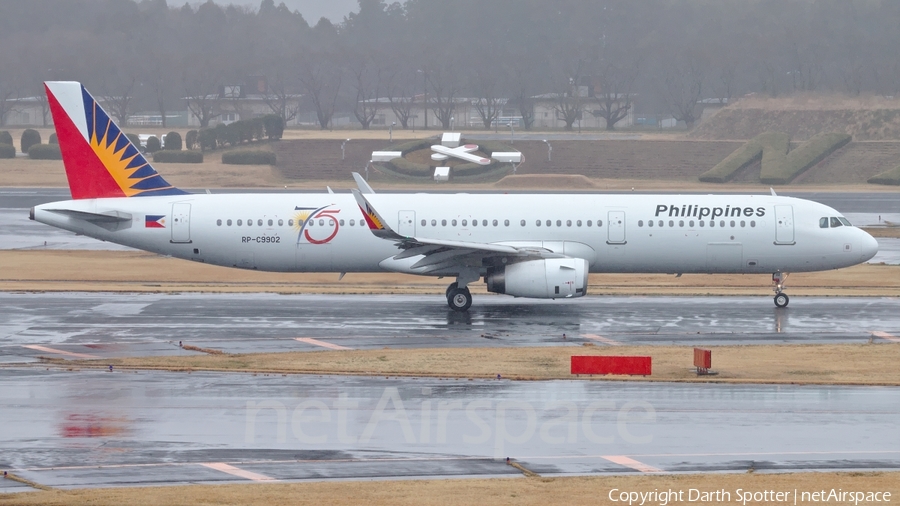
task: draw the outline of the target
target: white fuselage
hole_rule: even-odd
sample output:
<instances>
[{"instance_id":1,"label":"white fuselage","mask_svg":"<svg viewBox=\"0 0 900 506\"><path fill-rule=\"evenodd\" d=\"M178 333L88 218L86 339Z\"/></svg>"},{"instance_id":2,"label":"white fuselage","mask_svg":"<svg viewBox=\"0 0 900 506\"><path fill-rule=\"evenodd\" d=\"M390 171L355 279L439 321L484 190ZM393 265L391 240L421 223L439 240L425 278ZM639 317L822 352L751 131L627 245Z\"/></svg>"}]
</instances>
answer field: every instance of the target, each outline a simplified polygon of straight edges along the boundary
<instances>
[{"instance_id":1,"label":"white fuselage","mask_svg":"<svg viewBox=\"0 0 900 506\"><path fill-rule=\"evenodd\" d=\"M481 243L496 243L543 248L588 261L592 272L669 273L761 273L814 271L850 266L866 261L877 252L877 243L868 233L851 226L820 228L820 218L836 218L842 215L826 205L800 199L765 195L609 195L595 194L378 194L365 195L393 229L402 236ZM198 194L163 197L105 198L48 203L34 208L34 220L87 236L161 254L223 266L286 272L366 272L379 271L418 272L411 267L418 258L392 259L401 252L394 242L374 236L365 224L361 210L351 194ZM429 275L454 275L449 271L431 271ZM111 216L109 220L91 218L96 215Z\"/></svg>"}]
</instances>

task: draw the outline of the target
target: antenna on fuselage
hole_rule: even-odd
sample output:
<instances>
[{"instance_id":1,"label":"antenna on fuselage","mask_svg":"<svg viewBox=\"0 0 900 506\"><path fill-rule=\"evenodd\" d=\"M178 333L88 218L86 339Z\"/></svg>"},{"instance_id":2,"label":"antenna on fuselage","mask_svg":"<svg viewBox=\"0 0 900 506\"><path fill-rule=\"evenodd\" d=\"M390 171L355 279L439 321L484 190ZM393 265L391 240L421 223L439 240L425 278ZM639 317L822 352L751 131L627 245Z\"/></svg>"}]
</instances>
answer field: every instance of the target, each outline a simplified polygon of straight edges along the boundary
<instances>
[{"instance_id":1,"label":"antenna on fuselage","mask_svg":"<svg viewBox=\"0 0 900 506\"><path fill-rule=\"evenodd\" d=\"M777 195L775 191L774 192L774 188L770 187L770 189L771 195L777 197Z\"/></svg>"}]
</instances>

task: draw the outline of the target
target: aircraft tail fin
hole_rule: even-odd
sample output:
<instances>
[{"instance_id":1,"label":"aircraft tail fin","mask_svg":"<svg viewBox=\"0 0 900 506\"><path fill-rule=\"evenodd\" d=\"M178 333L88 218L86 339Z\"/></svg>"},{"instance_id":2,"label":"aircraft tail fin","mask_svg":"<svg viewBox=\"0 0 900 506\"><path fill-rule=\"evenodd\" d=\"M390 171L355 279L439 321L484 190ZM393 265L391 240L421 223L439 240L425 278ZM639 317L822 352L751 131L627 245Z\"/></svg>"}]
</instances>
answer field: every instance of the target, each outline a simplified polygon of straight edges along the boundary
<instances>
[{"instance_id":1,"label":"aircraft tail fin","mask_svg":"<svg viewBox=\"0 0 900 506\"><path fill-rule=\"evenodd\" d=\"M179 195L187 193L169 184L151 165L137 147L130 141L89 92L78 82L53 81L44 83L73 200L110 197L130 197L160 195Z\"/></svg>"}]
</instances>

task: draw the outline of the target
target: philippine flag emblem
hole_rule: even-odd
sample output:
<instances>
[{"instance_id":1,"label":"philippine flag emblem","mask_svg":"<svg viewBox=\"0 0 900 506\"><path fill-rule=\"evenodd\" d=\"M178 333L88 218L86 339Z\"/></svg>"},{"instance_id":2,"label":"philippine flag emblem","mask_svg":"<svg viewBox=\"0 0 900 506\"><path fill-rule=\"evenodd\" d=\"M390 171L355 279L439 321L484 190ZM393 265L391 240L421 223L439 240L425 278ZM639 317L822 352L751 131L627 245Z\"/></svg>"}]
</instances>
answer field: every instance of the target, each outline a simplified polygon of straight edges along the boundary
<instances>
[{"instance_id":1,"label":"philippine flag emblem","mask_svg":"<svg viewBox=\"0 0 900 506\"><path fill-rule=\"evenodd\" d=\"M145 220L145 228L165 228L165 215L146 215Z\"/></svg>"}]
</instances>

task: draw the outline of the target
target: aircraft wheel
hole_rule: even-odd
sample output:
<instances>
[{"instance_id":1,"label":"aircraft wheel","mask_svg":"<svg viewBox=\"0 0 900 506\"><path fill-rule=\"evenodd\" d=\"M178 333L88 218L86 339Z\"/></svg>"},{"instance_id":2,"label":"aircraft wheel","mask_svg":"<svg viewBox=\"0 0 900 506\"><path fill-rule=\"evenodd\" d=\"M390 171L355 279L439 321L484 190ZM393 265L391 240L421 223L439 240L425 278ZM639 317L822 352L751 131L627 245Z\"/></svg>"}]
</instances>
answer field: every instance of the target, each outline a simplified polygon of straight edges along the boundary
<instances>
[{"instance_id":1,"label":"aircraft wheel","mask_svg":"<svg viewBox=\"0 0 900 506\"><path fill-rule=\"evenodd\" d=\"M778 293L774 298L774 302L777 308L782 308L787 307L789 302L789 298L786 294L782 293Z\"/></svg>"},{"instance_id":2,"label":"aircraft wheel","mask_svg":"<svg viewBox=\"0 0 900 506\"><path fill-rule=\"evenodd\" d=\"M447 299L449 307L453 310L459 312L464 312L468 310L472 303L472 297L469 290L466 288L462 288L454 287L452 291L450 289Z\"/></svg>"},{"instance_id":3,"label":"aircraft wheel","mask_svg":"<svg viewBox=\"0 0 900 506\"><path fill-rule=\"evenodd\" d=\"M454 282L450 284L446 290L445 295L448 299L449 298L451 291L456 289L458 287L458 283Z\"/></svg>"}]
</instances>

